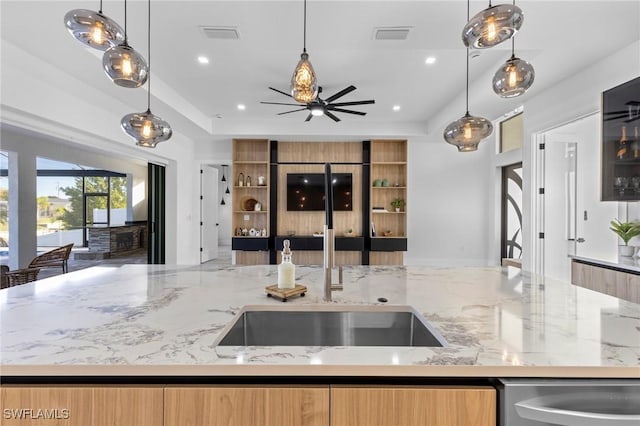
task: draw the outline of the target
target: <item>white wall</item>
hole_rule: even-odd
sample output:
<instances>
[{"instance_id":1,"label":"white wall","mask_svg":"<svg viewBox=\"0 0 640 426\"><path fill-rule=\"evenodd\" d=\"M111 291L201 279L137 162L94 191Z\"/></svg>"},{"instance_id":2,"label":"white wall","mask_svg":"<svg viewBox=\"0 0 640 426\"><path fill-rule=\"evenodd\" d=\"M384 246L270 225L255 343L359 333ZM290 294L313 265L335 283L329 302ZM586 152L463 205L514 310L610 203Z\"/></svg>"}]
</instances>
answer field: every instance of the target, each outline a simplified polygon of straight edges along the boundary
<instances>
[{"instance_id":1,"label":"white wall","mask_svg":"<svg viewBox=\"0 0 640 426\"><path fill-rule=\"evenodd\" d=\"M405 259L405 264L417 264L443 266L484 266L490 263L488 246L490 237L490 228L492 199L491 182L491 170L488 166L492 149L490 144L486 143L481 144L477 152L459 153L455 147L446 143L439 132L424 138L414 137L409 139L408 194L407 202L408 236L408 249Z\"/></svg>"},{"instance_id":2,"label":"white wall","mask_svg":"<svg viewBox=\"0 0 640 426\"><path fill-rule=\"evenodd\" d=\"M524 249L523 256L523 269L530 271L534 270L532 256L536 249L535 232L535 188L531 187L534 182L536 162L535 157L535 135L599 110L602 92L610 88L637 77L640 69L640 41L637 41L608 57L601 60L572 77L559 83L524 102L524 124L525 146L523 150L523 167L525 174L523 193L523 232ZM599 193L599 186L592 190Z\"/></svg>"}]
</instances>

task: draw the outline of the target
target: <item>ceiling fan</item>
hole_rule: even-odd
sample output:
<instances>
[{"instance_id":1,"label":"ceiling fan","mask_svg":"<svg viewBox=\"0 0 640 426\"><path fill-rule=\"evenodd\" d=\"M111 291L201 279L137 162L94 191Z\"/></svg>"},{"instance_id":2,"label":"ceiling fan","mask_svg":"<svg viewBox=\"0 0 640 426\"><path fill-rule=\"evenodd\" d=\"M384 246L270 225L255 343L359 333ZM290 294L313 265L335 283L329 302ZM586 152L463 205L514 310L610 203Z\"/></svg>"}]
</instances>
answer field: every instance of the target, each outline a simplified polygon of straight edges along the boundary
<instances>
[{"instance_id":1,"label":"ceiling fan","mask_svg":"<svg viewBox=\"0 0 640 426\"><path fill-rule=\"evenodd\" d=\"M318 87L318 95L315 100L307 104L293 103L265 102L260 103L265 104L295 106L300 108L279 113L276 115L282 115L300 111L308 110L310 111L305 121L310 121L315 116L325 115L336 122L342 121L333 112L338 112L358 115L363 116L367 114L364 112L341 108L347 106L370 104L375 104L374 100L355 101L334 103L334 101L355 90L355 86L351 85L346 88L325 99L320 98L320 93L322 93L322 87ZM291 94L285 92L269 86L271 90L292 98Z\"/></svg>"}]
</instances>

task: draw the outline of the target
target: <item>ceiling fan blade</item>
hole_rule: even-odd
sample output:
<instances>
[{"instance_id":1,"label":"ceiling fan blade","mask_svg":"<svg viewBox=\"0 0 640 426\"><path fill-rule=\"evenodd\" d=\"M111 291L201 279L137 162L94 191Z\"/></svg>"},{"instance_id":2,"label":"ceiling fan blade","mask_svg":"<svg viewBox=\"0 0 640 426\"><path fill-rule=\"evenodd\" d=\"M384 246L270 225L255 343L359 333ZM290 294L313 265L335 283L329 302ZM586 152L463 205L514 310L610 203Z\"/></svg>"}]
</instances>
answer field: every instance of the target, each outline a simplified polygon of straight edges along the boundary
<instances>
[{"instance_id":1,"label":"ceiling fan blade","mask_svg":"<svg viewBox=\"0 0 640 426\"><path fill-rule=\"evenodd\" d=\"M327 116L336 122L342 121L340 119L329 111L327 110L325 110L325 115Z\"/></svg>"},{"instance_id":2,"label":"ceiling fan blade","mask_svg":"<svg viewBox=\"0 0 640 426\"><path fill-rule=\"evenodd\" d=\"M284 112L278 113L276 114L278 115L282 115L291 113L305 110L308 108L302 108L300 109L292 110Z\"/></svg>"},{"instance_id":3,"label":"ceiling fan blade","mask_svg":"<svg viewBox=\"0 0 640 426\"><path fill-rule=\"evenodd\" d=\"M305 104L288 103L270 102L266 102L262 101L259 103L264 104L279 105L296 106L302 106Z\"/></svg>"},{"instance_id":4,"label":"ceiling fan blade","mask_svg":"<svg viewBox=\"0 0 640 426\"><path fill-rule=\"evenodd\" d=\"M363 112L350 110L339 108L331 108L332 111L346 113L364 116L365 114L366 116L366 112Z\"/></svg>"},{"instance_id":5,"label":"ceiling fan blade","mask_svg":"<svg viewBox=\"0 0 640 426\"><path fill-rule=\"evenodd\" d=\"M275 88L271 87L268 88L274 91L289 97L292 97L292 95L290 94Z\"/></svg>"},{"instance_id":6,"label":"ceiling fan blade","mask_svg":"<svg viewBox=\"0 0 640 426\"><path fill-rule=\"evenodd\" d=\"M344 89L325 99L325 102L329 103L336 99L337 99L355 90L356 90L356 86L351 85L350 86Z\"/></svg>"},{"instance_id":7,"label":"ceiling fan blade","mask_svg":"<svg viewBox=\"0 0 640 426\"><path fill-rule=\"evenodd\" d=\"M335 106L349 106L358 105L371 104L375 104L375 100L366 100L364 101L342 102L343 103L333 103L330 105Z\"/></svg>"},{"instance_id":8,"label":"ceiling fan blade","mask_svg":"<svg viewBox=\"0 0 640 426\"><path fill-rule=\"evenodd\" d=\"M305 122L306 122L310 121L313 117L313 114L309 113L309 114L305 120Z\"/></svg>"}]
</instances>

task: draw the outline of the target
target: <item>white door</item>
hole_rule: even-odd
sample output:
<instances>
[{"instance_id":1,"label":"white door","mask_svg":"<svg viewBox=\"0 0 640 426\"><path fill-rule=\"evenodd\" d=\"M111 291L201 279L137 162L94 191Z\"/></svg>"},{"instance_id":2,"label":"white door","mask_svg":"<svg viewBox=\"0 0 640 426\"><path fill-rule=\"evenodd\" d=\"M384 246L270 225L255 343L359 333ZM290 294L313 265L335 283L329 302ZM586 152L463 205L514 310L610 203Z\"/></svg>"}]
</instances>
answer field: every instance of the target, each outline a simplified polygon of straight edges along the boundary
<instances>
[{"instance_id":1,"label":"white door","mask_svg":"<svg viewBox=\"0 0 640 426\"><path fill-rule=\"evenodd\" d=\"M570 281L570 270L571 260L569 256L576 254L577 241L581 236L577 237L576 215L577 203L576 197L578 144L575 135L566 135L550 134L545 136L544 163L544 275L565 281Z\"/></svg>"},{"instance_id":2,"label":"white door","mask_svg":"<svg viewBox=\"0 0 640 426\"><path fill-rule=\"evenodd\" d=\"M600 142L599 115L595 114L548 132L544 135L545 148L544 153L544 236L543 275L570 282L572 255L603 260L615 260L617 255L617 244L615 234L609 230L609 222L618 216L618 202L600 202Z\"/></svg>"},{"instance_id":3,"label":"white door","mask_svg":"<svg viewBox=\"0 0 640 426\"><path fill-rule=\"evenodd\" d=\"M200 223L201 223L200 242L201 246L200 255L200 259L201 263L214 259L218 257L218 228L219 224L218 213L219 194L218 187L218 171L215 167L204 165L201 168L200 192L201 196Z\"/></svg>"}]
</instances>

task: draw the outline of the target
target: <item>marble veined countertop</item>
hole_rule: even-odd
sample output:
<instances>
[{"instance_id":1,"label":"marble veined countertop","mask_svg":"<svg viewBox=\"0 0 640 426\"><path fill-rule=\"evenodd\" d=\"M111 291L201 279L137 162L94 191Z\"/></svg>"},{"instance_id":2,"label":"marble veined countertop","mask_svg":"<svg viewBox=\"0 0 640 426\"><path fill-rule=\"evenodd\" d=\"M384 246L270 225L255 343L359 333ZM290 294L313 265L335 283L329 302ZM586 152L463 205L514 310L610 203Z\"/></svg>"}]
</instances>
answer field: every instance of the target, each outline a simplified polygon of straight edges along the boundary
<instances>
[{"instance_id":1,"label":"marble veined countertop","mask_svg":"<svg viewBox=\"0 0 640 426\"><path fill-rule=\"evenodd\" d=\"M180 376L333 375L338 376L593 377L640 377L640 305L558 281L533 279L512 268L454 268L357 266L344 268L344 292L334 292L332 304L379 305L378 298L387 298L387 305L411 305L438 329L449 345L441 348L407 347L216 347L215 340L244 305L281 305L280 300L265 297L264 287L277 282L276 265L248 266L203 270L198 266L127 265L120 267L94 267L0 291L0 372L3 376L56 375ZM296 280L309 288L306 297L291 298L286 306L323 304L322 267L296 267Z\"/></svg>"}]
</instances>

